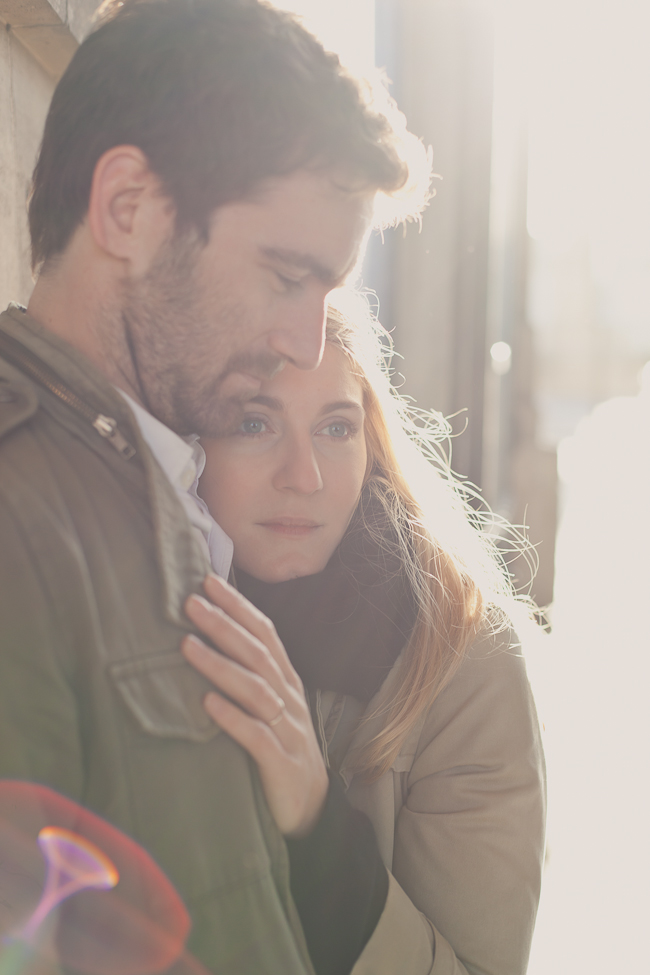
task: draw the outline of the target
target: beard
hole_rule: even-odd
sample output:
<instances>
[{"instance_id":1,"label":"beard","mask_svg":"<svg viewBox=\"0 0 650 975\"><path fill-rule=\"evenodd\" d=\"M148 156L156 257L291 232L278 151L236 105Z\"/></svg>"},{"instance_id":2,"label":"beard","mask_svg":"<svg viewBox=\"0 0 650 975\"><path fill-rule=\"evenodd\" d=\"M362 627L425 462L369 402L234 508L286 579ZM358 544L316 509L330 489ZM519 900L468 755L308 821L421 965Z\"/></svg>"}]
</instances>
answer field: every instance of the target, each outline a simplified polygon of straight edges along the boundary
<instances>
[{"instance_id":1,"label":"beard","mask_svg":"<svg viewBox=\"0 0 650 975\"><path fill-rule=\"evenodd\" d=\"M270 378L285 362L270 352L241 349L241 338L251 330L247 311L230 284L219 280L217 270L210 291L210 310L195 275L198 262L204 244L196 233L176 237L163 245L155 263L144 277L125 286L122 308L122 321L127 362L123 371L133 376L135 389L146 409L182 437L193 434L217 437L233 432L241 422L246 394L240 398L224 396L221 390L225 379L234 371Z\"/></svg>"}]
</instances>

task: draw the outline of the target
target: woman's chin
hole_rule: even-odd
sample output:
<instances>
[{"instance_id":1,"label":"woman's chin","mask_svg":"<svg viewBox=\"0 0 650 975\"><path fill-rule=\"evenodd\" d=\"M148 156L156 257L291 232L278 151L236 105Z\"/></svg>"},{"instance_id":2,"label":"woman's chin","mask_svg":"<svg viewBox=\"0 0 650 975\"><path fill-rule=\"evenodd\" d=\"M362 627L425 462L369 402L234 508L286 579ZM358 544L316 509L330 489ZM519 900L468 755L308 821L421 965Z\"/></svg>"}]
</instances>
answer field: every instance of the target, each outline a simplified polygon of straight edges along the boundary
<instances>
[{"instance_id":1,"label":"woman's chin","mask_svg":"<svg viewBox=\"0 0 650 975\"><path fill-rule=\"evenodd\" d=\"M238 565L235 559L235 568L241 568L250 575L262 582L269 583L278 583L316 574L324 569L328 559L322 560L297 559L263 566Z\"/></svg>"}]
</instances>

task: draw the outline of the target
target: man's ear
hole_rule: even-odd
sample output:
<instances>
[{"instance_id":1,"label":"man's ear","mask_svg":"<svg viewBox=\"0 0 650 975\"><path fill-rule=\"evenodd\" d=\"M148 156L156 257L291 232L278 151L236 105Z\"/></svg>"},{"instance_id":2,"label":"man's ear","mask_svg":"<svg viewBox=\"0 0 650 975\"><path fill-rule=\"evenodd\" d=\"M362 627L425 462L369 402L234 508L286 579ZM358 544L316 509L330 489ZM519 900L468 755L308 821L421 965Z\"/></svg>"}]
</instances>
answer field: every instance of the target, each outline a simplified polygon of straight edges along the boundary
<instances>
[{"instance_id":1,"label":"man's ear","mask_svg":"<svg viewBox=\"0 0 650 975\"><path fill-rule=\"evenodd\" d=\"M134 145L114 146L101 156L95 167L90 194L87 218L89 228L97 246L111 257L128 263L131 275L139 276L147 271L161 244L173 234L174 213L173 203L162 192L159 178L151 171L145 154Z\"/></svg>"}]
</instances>

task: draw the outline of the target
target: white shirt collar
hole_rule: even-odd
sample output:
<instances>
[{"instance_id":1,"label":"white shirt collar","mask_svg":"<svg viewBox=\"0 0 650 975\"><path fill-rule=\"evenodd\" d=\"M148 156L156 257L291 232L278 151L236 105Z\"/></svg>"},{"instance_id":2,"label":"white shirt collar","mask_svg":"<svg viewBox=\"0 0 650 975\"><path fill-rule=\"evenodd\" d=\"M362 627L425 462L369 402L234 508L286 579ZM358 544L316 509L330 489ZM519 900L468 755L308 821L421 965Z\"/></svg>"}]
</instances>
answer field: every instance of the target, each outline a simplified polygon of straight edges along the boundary
<instances>
[{"instance_id":1,"label":"white shirt collar","mask_svg":"<svg viewBox=\"0 0 650 975\"><path fill-rule=\"evenodd\" d=\"M146 410L122 390L117 388L130 407L144 439L175 490L189 518L198 540L215 572L224 578L228 579L233 553L233 542L211 516L205 503L197 494L198 480L205 466L205 454L196 434L183 439Z\"/></svg>"},{"instance_id":2,"label":"white shirt collar","mask_svg":"<svg viewBox=\"0 0 650 975\"><path fill-rule=\"evenodd\" d=\"M196 461L194 446L198 438L194 435L185 439L177 434L146 410L124 391L118 390L127 402L134 414L143 437L173 486L177 489L188 491L197 474Z\"/></svg>"}]
</instances>

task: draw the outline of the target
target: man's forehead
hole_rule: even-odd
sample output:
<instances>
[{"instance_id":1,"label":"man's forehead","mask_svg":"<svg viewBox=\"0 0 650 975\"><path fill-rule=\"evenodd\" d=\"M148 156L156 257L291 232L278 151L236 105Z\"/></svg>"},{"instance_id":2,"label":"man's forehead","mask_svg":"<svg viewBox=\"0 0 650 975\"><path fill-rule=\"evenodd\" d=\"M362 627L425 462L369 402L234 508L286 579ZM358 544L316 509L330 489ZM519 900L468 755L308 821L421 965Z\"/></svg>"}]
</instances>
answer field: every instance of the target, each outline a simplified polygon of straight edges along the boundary
<instances>
[{"instance_id":1,"label":"man's forehead","mask_svg":"<svg viewBox=\"0 0 650 975\"><path fill-rule=\"evenodd\" d=\"M257 211L259 219L263 220L265 214L272 215L280 231L285 220L288 227L301 223L308 224L315 220L327 226L331 221L369 224L373 220L377 191L369 188L350 188L337 182L332 172L299 170L285 176L268 179L259 185L255 194L245 199Z\"/></svg>"},{"instance_id":2,"label":"man's forehead","mask_svg":"<svg viewBox=\"0 0 650 975\"><path fill-rule=\"evenodd\" d=\"M277 193L290 194L304 192L318 196L335 196L346 197L351 201L359 197L367 196L374 198L378 190L368 185L367 181L360 181L342 168L312 167L304 167L282 174L264 178L255 184L247 193L245 199L261 203Z\"/></svg>"},{"instance_id":3,"label":"man's forehead","mask_svg":"<svg viewBox=\"0 0 650 975\"><path fill-rule=\"evenodd\" d=\"M351 193L334 185L329 174L299 170L288 175L267 180L244 199L225 204L216 210L213 217L210 237L224 242L238 240L253 250L255 256L295 269L305 270L331 289L343 283L355 266L364 240L371 226L375 193L371 191Z\"/></svg>"}]
</instances>

